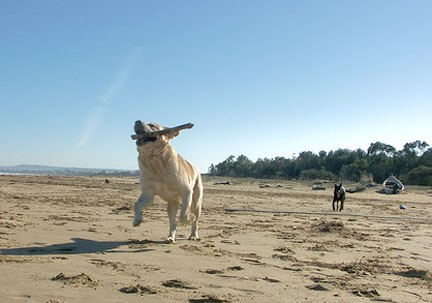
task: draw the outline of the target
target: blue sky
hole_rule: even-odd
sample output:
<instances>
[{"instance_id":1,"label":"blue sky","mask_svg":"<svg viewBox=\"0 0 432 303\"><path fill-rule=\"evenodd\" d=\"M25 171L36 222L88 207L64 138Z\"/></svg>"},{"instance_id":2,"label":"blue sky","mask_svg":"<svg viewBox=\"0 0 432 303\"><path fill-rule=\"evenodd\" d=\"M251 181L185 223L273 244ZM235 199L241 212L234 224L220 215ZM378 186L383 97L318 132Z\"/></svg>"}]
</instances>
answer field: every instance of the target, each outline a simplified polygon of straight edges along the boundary
<instances>
[{"instance_id":1,"label":"blue sky","mask_svg":"<svg viewBox=\"0 0 432 303\"><path fill-rule=\"evenodd\" d=\"M170 126L191 122L195 124L194 129L184 131L171 142L179 153L206 172L211 163L217 164L231 155L245 155L254 161L258 158L289 157L303 151L335 150L339 148L367 149L372 142L380 141L401 150L405 143L420 140L432 144L431 120L432 106L432 1L251 1L232 0L228 1L80 1L22 1L2 0L0 4L0 140L0 165L33 164L102 168L137 169L135 144L130 138L135 120L151 121Z\"/></svg>"}]
</instances>

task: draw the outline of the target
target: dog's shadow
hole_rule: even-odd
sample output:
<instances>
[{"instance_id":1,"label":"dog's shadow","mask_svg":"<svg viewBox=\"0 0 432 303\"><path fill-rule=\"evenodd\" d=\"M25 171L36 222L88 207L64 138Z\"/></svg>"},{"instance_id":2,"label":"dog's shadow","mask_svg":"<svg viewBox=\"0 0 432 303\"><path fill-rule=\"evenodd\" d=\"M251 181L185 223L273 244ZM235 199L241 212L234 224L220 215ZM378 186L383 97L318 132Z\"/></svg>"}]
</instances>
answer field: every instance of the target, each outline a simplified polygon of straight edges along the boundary
<instances>
[{"instance_id":1,"label":"dog's shadow","mask_svg":"<svg viewBox=\"0 0 432 303\"><path fill-rule=\"evenodd\" d=\"M129 252L127 253L145 252L155 250L142 245L139 247L130 246L133 241L97 241L80 238L71 238L73 242L57 244L45 245L41 244L37 246L13 248L0 248L1 254L6 255L50 255L73 254L100 253L122 253ZM129 249L118 249L123 246L127 246Z\"/></svg>"}]
</instances>

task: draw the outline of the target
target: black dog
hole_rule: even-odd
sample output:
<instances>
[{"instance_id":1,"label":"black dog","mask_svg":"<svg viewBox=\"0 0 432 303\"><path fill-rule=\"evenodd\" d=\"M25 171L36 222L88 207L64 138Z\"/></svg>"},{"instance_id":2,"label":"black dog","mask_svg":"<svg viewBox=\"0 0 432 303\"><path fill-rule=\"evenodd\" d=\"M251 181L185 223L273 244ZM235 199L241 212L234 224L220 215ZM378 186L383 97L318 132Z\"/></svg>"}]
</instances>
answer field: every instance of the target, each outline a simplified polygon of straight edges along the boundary
<instances>
[{"instance_id":1,"label":"black dog","mask_svg":"<svg viewBox=\"0 0 432 303\"><path fill-rule=\"evenodd\" d=\"M338 205L339 207L339 211L342 211L344 206L345 196L346 198L346 193L345 189L342 185L342 183L338 183L340 184L335 184L334 191L333 204L332 204L334 212L336 210L338 210ZM340 200L340 204L339 206L339 202ZM336 206L335 208L335 204L336 202Z\"/></svg>"}]
</instances>

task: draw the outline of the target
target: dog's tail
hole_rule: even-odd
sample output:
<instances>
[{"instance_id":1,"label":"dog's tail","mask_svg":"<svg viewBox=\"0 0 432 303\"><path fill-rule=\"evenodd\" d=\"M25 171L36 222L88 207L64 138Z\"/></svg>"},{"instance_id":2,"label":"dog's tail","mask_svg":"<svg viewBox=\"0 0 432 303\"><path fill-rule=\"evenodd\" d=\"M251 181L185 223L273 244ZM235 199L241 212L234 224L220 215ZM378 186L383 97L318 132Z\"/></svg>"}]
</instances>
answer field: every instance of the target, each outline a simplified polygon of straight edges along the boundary
<instances>
[{"instance_id":1,"label":"dog's tail","mask_svg":"<svg viewBox=\"0 0 432 303\"><path fill-rule=\"evenodd\" d=\"M193 191L192 204L192 213L196 216L196 220L198 220L199 216L200 216L202 207L203 199L203 186L202 182L201 175L199 174L196 180Z\"/></svg>"}]
</instances>

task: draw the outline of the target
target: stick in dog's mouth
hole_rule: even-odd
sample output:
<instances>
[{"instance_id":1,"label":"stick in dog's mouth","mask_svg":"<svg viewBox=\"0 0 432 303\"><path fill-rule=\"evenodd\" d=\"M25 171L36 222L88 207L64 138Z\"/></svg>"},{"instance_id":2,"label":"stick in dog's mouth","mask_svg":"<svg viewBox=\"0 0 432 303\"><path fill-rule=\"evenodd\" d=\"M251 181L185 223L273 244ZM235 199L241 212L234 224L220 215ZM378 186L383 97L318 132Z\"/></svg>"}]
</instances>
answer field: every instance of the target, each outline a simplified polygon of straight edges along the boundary
<instances>
[{"instance_id":1,"label":"stick in dog's mouth","mask_svg":"<svg viewBox=\"0 0 432 303\"><path fill-rule=\"evenodd\" d=\"M147 125L139 120L138 119L135 123L134 130L136 134L131 135L131 139L134 140L139 140L143 139L146 141L154 141L156 140L156 136L174 132L179 131L185 129L189 129L191 128L195 125L191 123L184 124L177 126L169 128L165 128L161 130L156 131L152 131L152 129Z\"/></svg>"}]
</instances>

